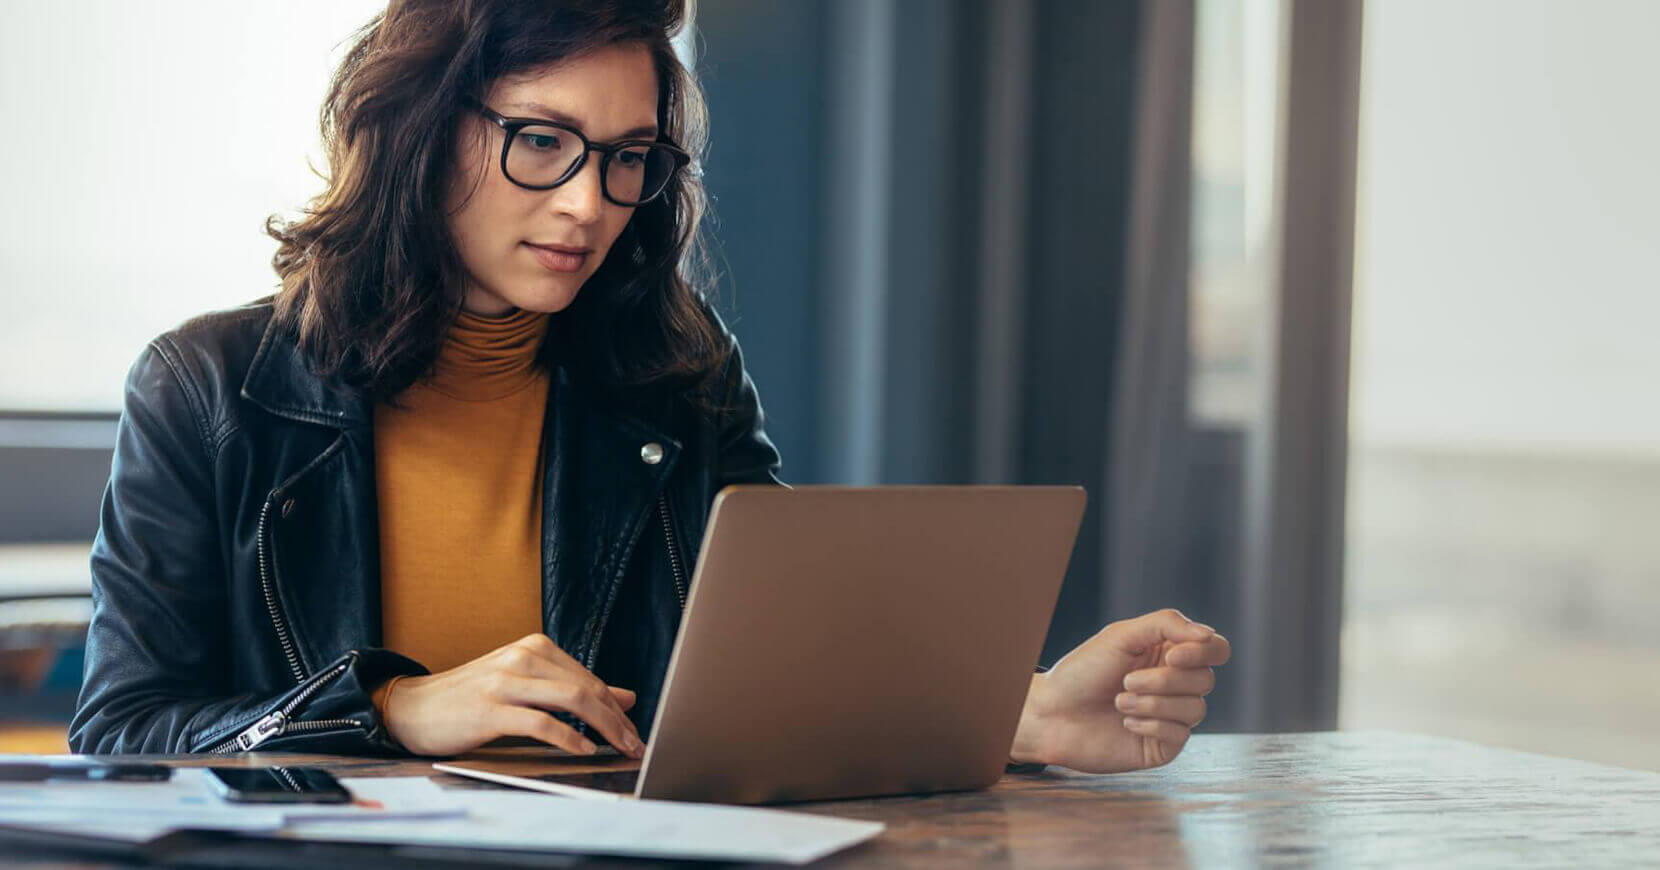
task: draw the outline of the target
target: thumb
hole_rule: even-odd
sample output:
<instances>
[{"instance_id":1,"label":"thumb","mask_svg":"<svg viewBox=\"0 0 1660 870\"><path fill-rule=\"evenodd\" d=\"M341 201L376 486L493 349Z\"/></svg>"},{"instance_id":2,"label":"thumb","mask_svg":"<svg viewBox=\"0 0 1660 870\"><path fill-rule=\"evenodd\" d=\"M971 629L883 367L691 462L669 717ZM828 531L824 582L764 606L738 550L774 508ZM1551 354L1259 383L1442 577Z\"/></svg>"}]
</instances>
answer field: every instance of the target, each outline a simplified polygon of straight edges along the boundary
<instances>
[{"instance_id":1,"label":"thumb","mask_svg":"<svg viewBox=\"0 0 1660 870\"><path fill-rule=\"evenodd\" d=\"M1207 626L1191 621L1174 608L1168 608L1118 623L1115 627L1114 637L1115 645L1127 653L1138 654L1166 641L1177 643L1203 641L1214 635L1214 630Z\"/></svg>"}]
</instances>

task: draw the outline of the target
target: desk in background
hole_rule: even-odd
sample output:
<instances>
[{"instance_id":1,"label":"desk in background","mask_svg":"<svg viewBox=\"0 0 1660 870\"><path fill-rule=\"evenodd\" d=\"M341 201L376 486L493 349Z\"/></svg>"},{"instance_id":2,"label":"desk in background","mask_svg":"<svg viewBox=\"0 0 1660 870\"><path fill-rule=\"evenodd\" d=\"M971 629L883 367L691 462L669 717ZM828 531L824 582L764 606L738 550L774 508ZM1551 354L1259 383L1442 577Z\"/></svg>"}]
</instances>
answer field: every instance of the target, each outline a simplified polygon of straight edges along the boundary
<instances>
[{"instance_id":1,"label":"desk in background","mask_svg":"<svg viewBox=\"0 0 1660 870\"><path fill-rule=\"evenodd\" d=\"M979 792L799 805L795 809L885 822L890 828L877 840L812 865L825 868L1000 867L1417 866L1590 867L1650 865L1660 860L1660 774L1501 750L1464 742L1402 734L1357 732L1267 736L1200 735L1171 767L1136 774L1096 776L1059 771L1008 776L994 788ZM350 776L409 775L431 772L426 762L257 753L213 763L320 764ZM460 789L492 786L442 774L437 781ZM674 866L660 863L605 860L604 866ZM167 756L186 765L209 763L200 756ZM562 798L549 797L550 813ZM39 867L72 866L41 861Z\"/></svg>"},{"instance_id":2,"label":"desk in background","mask_svg":"<svg viewBox=\"0 0 1660 870\"><path fill-rule=\"evenodd\" d=\"M0 544L0 748L15 751L60 751L65 745L63 735L80 682L87 625L91 612L90 541L63 543L29 544Z\"/></svg>"},{"instance_id":3,"label":"desk in background","mask_svg":"<svg viewBox=\"0 0 1660 870\"><path fill-rule=\"evenodd\" d=\"M91 595L90 559L91 541L57 543L0 544L0 601L73 597L87 597Z\"/></svg>"}]
</instances>

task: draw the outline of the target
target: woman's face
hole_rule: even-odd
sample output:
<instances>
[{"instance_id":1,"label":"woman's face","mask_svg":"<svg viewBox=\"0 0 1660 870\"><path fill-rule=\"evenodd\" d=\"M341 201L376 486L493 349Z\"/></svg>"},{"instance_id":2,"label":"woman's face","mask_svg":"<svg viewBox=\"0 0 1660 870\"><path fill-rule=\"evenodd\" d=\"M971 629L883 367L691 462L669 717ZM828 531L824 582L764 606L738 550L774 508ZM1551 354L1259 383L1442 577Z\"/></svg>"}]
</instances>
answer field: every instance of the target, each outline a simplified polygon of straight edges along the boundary
<instances>
[{"instance_id":1,"label":"woman's face","mask_svg":"<svg viewBox=\"0 0 1660 870\"><path fill-rule=\"evenodd\" d=\"M449 229L469 278L462 303L465 311L486 316L500 316L515 308L552 313L566 308L602 262L635 210L604 199L599 178L601 154L592 151L579 172L559 187L542 191L520 188L501 174L500 157L505 131L475 111L462 118L447 207ZM658 87L650 50L642 44L611 45L536 73L499 79L483 102L501 116L561 120L581 130L594 143L656 138ZM542 253L535 245L583 251L579 254Z\"/></svg>"}]
</instances>

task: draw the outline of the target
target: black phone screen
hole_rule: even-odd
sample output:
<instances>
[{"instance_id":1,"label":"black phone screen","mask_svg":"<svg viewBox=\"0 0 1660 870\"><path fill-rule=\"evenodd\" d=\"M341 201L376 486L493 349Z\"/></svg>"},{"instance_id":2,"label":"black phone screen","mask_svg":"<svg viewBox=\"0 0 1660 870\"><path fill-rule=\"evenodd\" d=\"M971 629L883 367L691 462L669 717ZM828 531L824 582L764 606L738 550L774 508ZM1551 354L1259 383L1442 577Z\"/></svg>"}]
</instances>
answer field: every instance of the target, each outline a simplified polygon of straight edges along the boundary
<instances>
[{"instance_id":1,"label":"black phone screen","mask_svg":"<svg viewBox=\"0 0 1660 870\"><path fill-rule=\"evenodd\" d=\"M344 803L352 799L348 791L327 771L317 768L295 767L244 768L211 767L208 772L227 800L238 802L277 803Z\"/></svg>"}]
</instances>

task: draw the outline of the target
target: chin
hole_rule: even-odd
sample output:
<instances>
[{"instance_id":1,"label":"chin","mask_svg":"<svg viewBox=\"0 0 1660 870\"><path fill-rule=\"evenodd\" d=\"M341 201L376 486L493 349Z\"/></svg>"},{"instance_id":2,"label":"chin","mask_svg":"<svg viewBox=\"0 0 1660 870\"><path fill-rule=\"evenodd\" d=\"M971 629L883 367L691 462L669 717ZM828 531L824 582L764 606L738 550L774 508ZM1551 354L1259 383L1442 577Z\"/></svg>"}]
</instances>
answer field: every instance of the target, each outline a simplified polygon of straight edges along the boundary
<instances>
[{"instance_id":1,"label":"chin","mask_svg":"<svg viewBox=\"0 0 1660 870\"><path fill-rule=\"evenodd\" d=\"M570 306L574 301L581 287L581 282L543 281L526 287L519 291L504 297L510 303L520 309L545 313L556 313Z\"/></svg>"}]
</instances>

